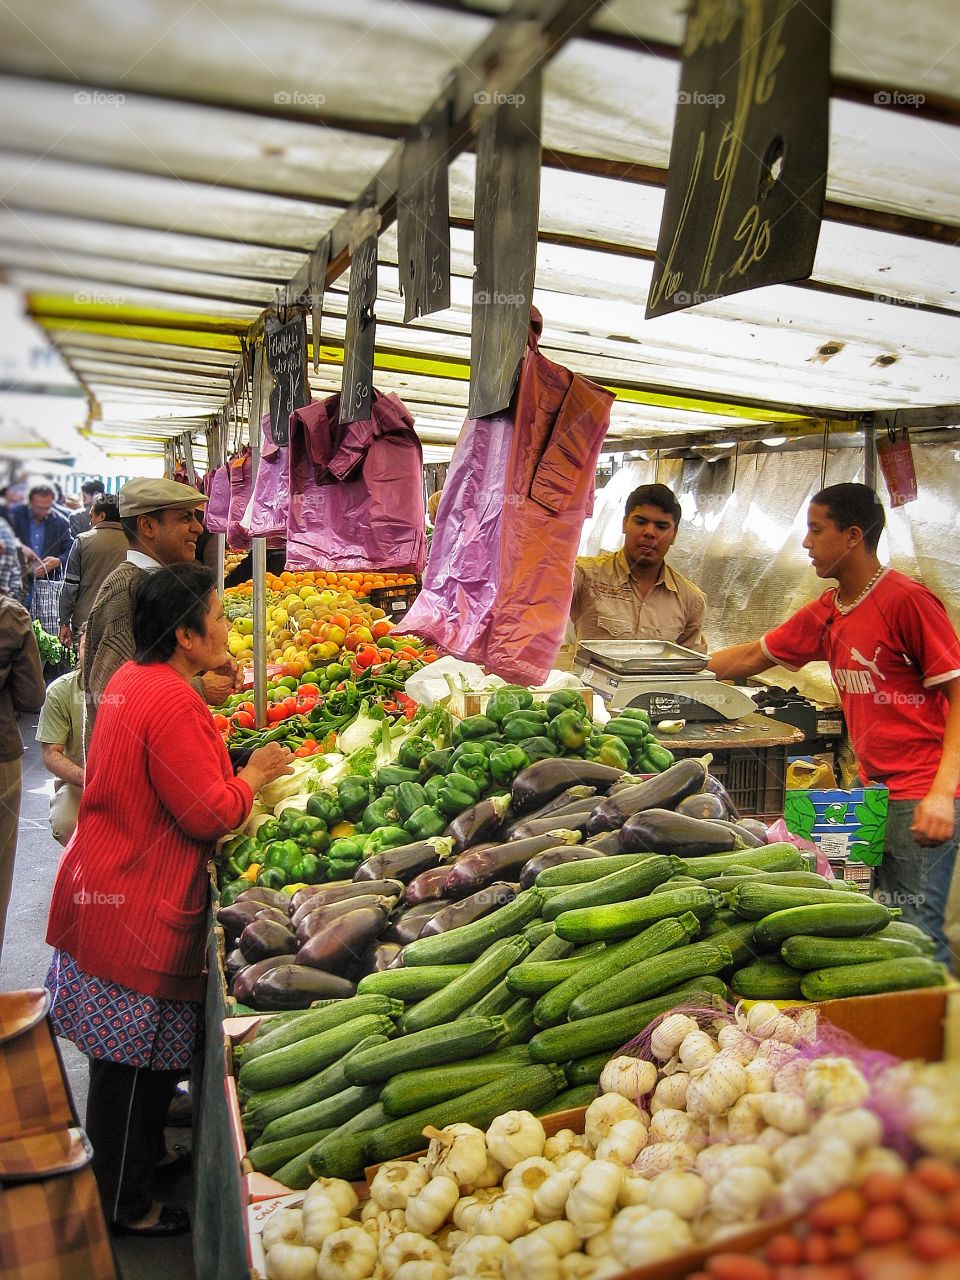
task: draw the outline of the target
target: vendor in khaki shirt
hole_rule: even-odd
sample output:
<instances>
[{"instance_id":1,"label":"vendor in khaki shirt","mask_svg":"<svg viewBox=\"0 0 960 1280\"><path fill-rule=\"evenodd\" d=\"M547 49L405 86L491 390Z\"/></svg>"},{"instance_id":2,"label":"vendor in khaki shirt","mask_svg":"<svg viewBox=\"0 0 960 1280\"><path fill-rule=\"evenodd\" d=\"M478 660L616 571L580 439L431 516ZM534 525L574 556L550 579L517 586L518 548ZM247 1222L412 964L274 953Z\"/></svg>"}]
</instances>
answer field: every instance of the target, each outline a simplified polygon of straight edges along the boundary
<instances>
[{"instance_id":1,"label":"vendor in khaki shirt","mask_svg":"<svg viewBox=\"0 0 960 1280\"><path fill-rule=\"evenodd\" d=\"M627 498L623 523L624 545L620 551L595 557L580 557L576 562L571 617L577 640L596 638L627 639L662 639L704 652L707 644L701 628L707 600L698 587L665 564L665 556L676 539L682 510L673 492L662 483L639 486Z\"/></svg>"}]
</instances>

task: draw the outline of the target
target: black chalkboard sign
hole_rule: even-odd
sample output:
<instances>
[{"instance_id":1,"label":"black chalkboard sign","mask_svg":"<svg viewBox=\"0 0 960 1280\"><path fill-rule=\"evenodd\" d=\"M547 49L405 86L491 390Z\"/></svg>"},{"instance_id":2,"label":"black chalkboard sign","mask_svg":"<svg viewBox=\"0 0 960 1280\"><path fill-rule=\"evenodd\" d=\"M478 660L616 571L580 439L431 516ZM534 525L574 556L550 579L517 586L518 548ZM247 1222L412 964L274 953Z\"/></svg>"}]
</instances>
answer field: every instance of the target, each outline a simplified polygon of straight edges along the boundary
<instances>
[{"instance_id":1,"label":"black chalkboard sign","mask_svg":"<svg viewBox=\"0 0 960 1280\"><path fill-rule=\"evenodd\" d=\"M305 314L301 309L288 314L283 323L273 319L267 320L265 335L266 359L274 381L269 401L271 433L276 444L285 446L289 442L289 414L311 402L307 374L307 340Z\"/></svg>"},{"instance_id":2,"label":"black chalkboard sign","mask_svg":"<svg viewBox=\"0 0 960 1280\"><path fill-rule=\"evenodd\" d=\"M650 318L758 286L804 278L812 271L819 233L827 171L831 2L820 0L693 0L688 17L664 208L646 314Z\"/></svg>"},{"instance_id":3,"label":"black chalkboard sign","mask_svg":"<svg viewBox=\"0 0 960 1280\"><path fill-rule=\"evenodd\" d=\"M398 234L398 260L400 283L405 302L404 322L450 307L450 248L448 172L450 101L449 94L438 106L408 132L402 153L397 208Z\"/></svg>"},{"instance_id":4,"label":"black chalkboard sign","mask_svg":"<svg viewBox=\"0 0 960 1280\"><path fill-rule=\"evenodd\" d=\"M371 415L373 384L373 364L375 352L378 239L376 233L365 236L352 252L344 349L339 420L341 425L368 420Z\"/></svg>"}]
</instances>

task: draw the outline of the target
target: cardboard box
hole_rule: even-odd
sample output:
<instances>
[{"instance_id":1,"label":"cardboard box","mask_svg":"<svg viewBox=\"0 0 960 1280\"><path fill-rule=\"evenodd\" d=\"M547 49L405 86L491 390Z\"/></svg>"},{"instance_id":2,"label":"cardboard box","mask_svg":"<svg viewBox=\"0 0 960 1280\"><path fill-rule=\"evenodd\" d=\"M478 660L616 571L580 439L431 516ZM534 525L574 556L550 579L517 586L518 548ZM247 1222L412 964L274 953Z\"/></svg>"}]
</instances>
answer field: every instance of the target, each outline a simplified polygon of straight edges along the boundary
<instances>
[{"instance_id":1,"label":"cardboard box","mask_svg":"<svg viewBox=\"0 0 960 1280\"><path fill-rule=\"evenodd\" d=\"M875 785L869 787L850 790L786 790L784 800L784 819L791 832L814 842L828 858L844 858L875 867L882 861L889 790L885 786Z\"/></svg>"}]
</instances>

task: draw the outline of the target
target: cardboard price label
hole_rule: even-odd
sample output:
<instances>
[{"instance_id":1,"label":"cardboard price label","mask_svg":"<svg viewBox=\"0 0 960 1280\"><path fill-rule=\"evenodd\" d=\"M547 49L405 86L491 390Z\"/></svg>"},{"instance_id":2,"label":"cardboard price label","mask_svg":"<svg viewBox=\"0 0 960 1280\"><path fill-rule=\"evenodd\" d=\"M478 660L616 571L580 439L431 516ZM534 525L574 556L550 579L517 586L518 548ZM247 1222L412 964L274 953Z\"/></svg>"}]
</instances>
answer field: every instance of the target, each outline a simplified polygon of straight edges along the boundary
<instances>
[{"instance_id":1,"label":"cardboard price label","mask_svg":"<svg viewBox=\"0 0 960 1280\"><path fill-rule=\"evenodd\" d=\"M911 445L906 430L899 433L891 433L889 438L877 443L878 457L892 506L899 507L918 498L917 480Z\"/></svg>"}]
</instances>

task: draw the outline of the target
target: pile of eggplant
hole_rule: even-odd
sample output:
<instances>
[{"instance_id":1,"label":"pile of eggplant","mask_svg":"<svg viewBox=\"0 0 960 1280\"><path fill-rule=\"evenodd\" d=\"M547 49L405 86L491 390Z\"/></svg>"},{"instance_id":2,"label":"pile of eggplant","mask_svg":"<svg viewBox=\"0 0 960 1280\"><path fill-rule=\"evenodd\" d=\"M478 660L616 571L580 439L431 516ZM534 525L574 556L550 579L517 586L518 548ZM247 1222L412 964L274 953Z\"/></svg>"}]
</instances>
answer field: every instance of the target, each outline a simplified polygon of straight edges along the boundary
<instances>
[{"instance_id":1,"label":"pile of eggplant","mask_svg":"<svg viewBox=\"0 0 960 1280\"><path fill-rule=\"evenodd\" d=\"M586 760L547 758L530 765L516 776L509 796L486 798L456 817L444 835L379 852L359 866L352 881L304 887L292 895L254 886L217 913L229 948L225 966L232 995L241 1003L258 1010L303 1008L315 1000L351 996L361 976L403 964L402 947L421 936L449 931L478 919L510 901L544 869L569 861L621 853L649 852L691 857L766 844L766 827L756 819L740 818L722 785L709 774L706 760L682 760L659 774L638 778L615 768Z\"/></svg>"}]
</instances>

